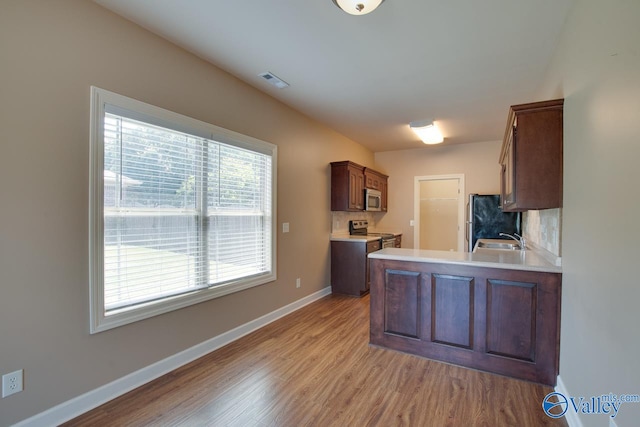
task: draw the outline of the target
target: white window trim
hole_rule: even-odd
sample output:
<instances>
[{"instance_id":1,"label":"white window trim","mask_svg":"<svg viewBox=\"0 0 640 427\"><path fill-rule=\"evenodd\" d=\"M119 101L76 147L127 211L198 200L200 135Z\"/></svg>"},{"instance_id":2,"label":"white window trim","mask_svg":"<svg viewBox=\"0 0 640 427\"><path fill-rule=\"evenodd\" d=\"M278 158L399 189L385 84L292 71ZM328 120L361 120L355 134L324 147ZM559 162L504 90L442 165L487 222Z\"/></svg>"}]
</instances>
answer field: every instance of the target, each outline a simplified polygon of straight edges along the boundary
<instances>
[{"instance_id":1,"label":"white window trim","mask_svg":"<svg viewBox=\"0 0 640 427\"><path fill-rule=\"evenodd\" d=\"M90 140L89 239L90 326L90 334L100 332L229 294L274 281L277 277L276 266L277 220L276 216L277 196L277 146L269 143L216 126L92 86L91 89ZM272 196L271 253L272 267L270 273L251 278L246 278L162 300L148 303L131 309L124 309L109 315L105 316L104 285L104 221L103 217L104 119L107 104L110 110L119 108L126 112L129 117L141 117L144 121L210 139L270 155L272 159Z\"/></svg>"}]
</instances>

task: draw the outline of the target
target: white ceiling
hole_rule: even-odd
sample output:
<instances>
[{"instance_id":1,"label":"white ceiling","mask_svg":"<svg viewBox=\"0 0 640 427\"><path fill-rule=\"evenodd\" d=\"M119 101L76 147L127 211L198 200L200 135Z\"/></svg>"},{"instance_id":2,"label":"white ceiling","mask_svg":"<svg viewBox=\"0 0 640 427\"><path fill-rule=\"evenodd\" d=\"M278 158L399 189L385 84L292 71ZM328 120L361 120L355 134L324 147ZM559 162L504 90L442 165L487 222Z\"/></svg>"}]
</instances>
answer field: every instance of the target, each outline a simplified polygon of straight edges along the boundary
<instances>
[{"instance_id":1,"label":"white ceiling","mask_svg":"<svg viewBox=\"0 0 640 427\"><path fill-rule=\"evenodd\" d=\"M540 100L533 98L553 53L572 0L388 0L369 15L353 16L340 10L329 0L94 0L99 4L188 50L296 109L375 151L425 147L408 128L409 121L431 118L440 126L447 144L498 140L502 139L509 105ZM257 75L269 70L292 86L278 90Z\"/></svg>"}]
</instances>

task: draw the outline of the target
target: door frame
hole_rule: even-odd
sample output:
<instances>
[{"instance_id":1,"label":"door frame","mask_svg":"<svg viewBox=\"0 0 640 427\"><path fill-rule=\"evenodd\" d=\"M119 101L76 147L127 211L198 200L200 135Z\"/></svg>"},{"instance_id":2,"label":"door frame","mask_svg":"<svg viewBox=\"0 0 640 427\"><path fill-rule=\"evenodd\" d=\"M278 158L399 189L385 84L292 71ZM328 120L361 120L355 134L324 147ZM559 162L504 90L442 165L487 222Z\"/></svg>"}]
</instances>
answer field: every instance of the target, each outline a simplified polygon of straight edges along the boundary
<instances>
[{"instance_id":1,"label":"door frame","mask_svg":"<svg viewBox=\"0 0 640 427\"><path fill-rule=\"evenodd\" d=\"M457 251L464 252L465 244L465 203L466 197L465 182L465 178L464 174L447 174L443 175L414 176L414 249L420 249L420 182L425 181L431 181L457 179L459 180L458 207L458 223L457 246Z\"/></svg>"}]
</instances>

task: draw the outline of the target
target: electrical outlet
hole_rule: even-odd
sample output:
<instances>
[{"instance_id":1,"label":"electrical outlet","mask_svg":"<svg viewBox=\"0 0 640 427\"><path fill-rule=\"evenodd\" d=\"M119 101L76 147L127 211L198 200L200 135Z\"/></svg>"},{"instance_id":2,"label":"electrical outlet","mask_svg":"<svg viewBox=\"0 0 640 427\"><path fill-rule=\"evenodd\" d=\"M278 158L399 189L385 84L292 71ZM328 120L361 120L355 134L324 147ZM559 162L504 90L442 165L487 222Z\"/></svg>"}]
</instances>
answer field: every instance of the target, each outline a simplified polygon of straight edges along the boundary
<instances>
[{"instance_id":1,"label":"electrical outlet","mask_svg":"<svg viewBox=\"0 0 640 427\"><path fill-rule=\"evenodd\" d=\"M23 370L19 370L2 376L2 399L8 396L19 392L23 390Z\"/></svg>"},{"instance_id":2,"label":"electrical outlet","mask_svg":"<svg viewBox=\"0 0 640 427\"><path fill-rule=\"evenodd\" d=\"M302 279L298 278L296 280L296 288L300 288L301 286L301 280Z\"/></svg>"}]
</instances>

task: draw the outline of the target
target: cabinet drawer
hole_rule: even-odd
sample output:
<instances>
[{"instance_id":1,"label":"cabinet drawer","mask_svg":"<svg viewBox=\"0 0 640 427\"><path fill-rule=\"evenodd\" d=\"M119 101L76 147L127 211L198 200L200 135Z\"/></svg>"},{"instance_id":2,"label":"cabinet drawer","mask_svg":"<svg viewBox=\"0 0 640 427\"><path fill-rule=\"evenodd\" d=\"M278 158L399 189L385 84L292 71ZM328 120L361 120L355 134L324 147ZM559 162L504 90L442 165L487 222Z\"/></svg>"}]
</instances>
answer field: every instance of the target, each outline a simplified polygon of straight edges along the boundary
<instances>
[{"instance_id":1,"label":"cabinet drawer","mask_svg":"<svg viewBox=\"0 0 640 427\"><path fill-rule=\"evenodd\" d=\"M366 253L368 254L368 253L376 251L381 249L381 242L380 240L376 240L367 243Z\"/></svg>"}]
</instances>

